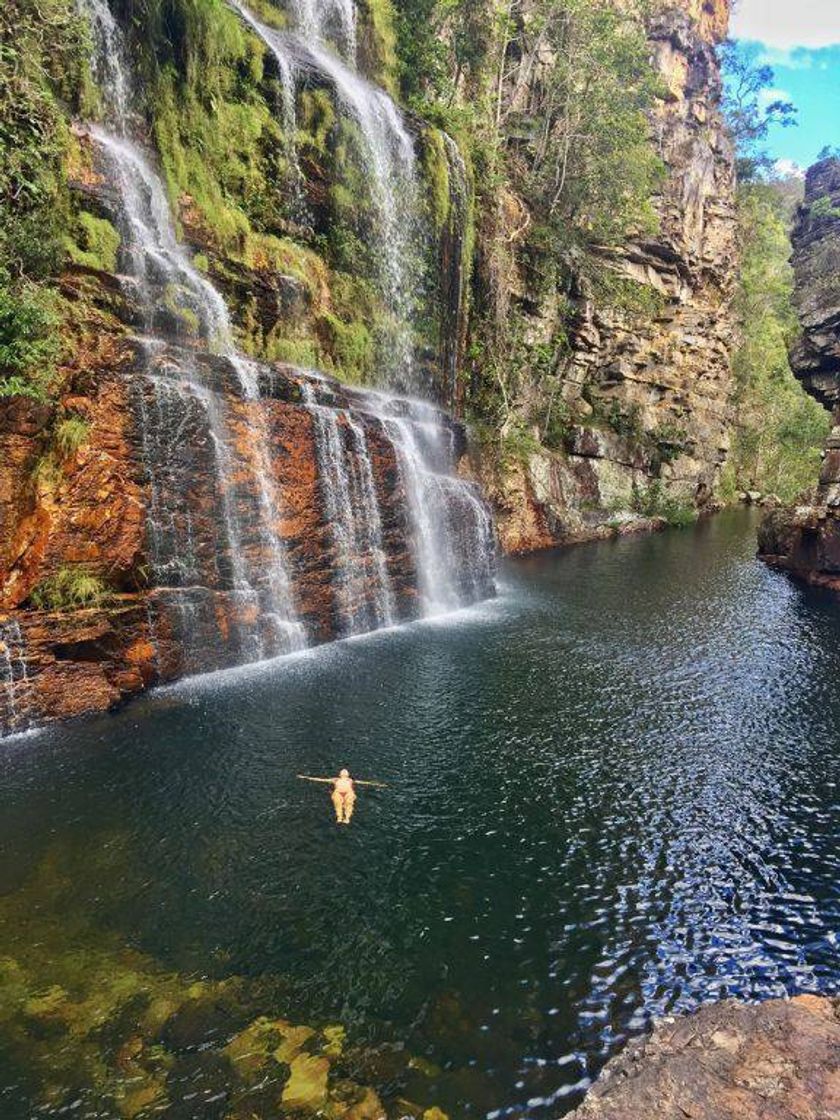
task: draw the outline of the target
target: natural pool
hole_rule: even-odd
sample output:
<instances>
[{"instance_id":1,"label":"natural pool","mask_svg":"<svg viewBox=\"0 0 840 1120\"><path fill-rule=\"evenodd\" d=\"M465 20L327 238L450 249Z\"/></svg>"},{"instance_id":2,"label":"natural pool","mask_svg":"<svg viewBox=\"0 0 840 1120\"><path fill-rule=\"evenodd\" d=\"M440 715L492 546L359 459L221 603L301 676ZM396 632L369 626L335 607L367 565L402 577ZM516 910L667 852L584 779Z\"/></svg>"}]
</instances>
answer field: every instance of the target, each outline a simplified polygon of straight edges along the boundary
<instances>
[{"instance_id":1,"label":"natural pool","mask_svg":"<svg viewBox=\"0 0 840 1120\"><path fill-rule=\"evenodd\" d=\"M653 1016L720 997L840 990L840 846L840 604L829 596L800 588L754 561L754 523L735 512L688 530L581 547L510 564L499 600L454 617L332 646L296 658L187 683L109 716L0 743L0 1115L163 1116L170 1120L286 1115L305 1104L278 1104L291 1069L316 1082L322 1074L376 1087L394 1115L435 1104L450 1116L561 1115L610 1054ZM295 778L296 773L329 774L342 765L389 788L362 792L351 827L336 827L326 791ZM253 1058L256 1015L328 1029L315 1040L270 1035L271 1061ZM330 1100L327 1115L367 1116L360 1092L347 1090L345 1106ZM231 1087L230 1069L249 1070L247 1086Z\"/></svg>"}]
</instances>

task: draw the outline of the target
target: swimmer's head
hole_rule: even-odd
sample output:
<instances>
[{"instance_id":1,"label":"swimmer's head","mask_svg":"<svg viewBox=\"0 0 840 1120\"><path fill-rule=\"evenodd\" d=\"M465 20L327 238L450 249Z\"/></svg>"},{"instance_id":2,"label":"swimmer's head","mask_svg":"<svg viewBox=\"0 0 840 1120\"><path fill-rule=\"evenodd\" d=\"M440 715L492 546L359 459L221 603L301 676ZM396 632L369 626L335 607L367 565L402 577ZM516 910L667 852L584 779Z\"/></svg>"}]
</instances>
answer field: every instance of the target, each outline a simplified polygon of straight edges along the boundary
<instances>
[{"instance_id":1,"label":"swimmer's head","mask_svg":"<svg viewBox=\"0 0 840 1120\"><path fill-rule=\"evenodd\" d=\"M349 777L349 771L346 769L342 769L340 772L340 777L344 779L350 778Z\"/></svg>"}]
</instances>

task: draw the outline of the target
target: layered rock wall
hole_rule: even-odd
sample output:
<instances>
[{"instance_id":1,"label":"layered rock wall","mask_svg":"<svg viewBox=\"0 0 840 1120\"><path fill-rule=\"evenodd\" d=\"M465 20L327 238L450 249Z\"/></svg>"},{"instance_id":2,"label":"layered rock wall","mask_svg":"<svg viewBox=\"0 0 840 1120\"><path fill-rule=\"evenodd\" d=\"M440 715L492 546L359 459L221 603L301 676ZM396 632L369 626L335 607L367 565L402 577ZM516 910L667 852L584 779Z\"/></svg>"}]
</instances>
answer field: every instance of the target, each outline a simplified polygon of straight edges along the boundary
<instances>
[{"instance_id":1,"label":"layered rock wall","mask_svg":"<svg viewBox=\"0 0 840 1120\"><path fill-rule=\"evenodd\" d=\"M792 507L772 511L765 519L759 531L759 554L769 563L813 583L840 590L840 160L828 159L814 165L807 174L805 199L799 211L792 237L796 303L802 334L790 350L791 367L805 389L833 414L834 426L828 438L817 488Z\"/></svg>"},{"instance_id":2,"label":"layered rock wall","mask_svg":"<svg viewBox=\"0 0 840 1120\"><path fill-rule=\"evenodd\" d=\"M501 540L512 552L604 533L620 523L633 526L631 511L654 483L670 500L702 509L710 505L729 447L731 378L730 352L733 336L732 302L736 248L733 148L719 110L721 79L715 46L726 34L729 12L727 0L690 0L666 7L649 20L650 52L664 89L651 121L651 140L665 165L666 179L655 207L659 217L659 232L603 251L603 264L621 278L642 286L649 305L640 315L602 306L584 287L575 296L570 358L563 373L562 395L572 420L562 452L536 451L500 471L487 469L484 475L499 504ZM545 303L534 316L524 299L518 302L532 338L549 344L562 327L557 308ZM512 288L526 295L527 284L513 271Z\"/></svg>"}]
</instances>

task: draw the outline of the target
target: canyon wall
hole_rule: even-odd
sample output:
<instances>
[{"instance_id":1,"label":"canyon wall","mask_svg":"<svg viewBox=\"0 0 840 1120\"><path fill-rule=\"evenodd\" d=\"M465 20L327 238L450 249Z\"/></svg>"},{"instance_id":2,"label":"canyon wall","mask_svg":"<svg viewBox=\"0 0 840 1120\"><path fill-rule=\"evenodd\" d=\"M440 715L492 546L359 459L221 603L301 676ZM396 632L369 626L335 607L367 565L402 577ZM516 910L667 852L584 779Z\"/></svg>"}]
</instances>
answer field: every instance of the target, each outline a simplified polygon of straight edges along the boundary
<instances>
[{"instance_id":1,"label":"canyon wall","mask_svg":"<svg viewBox=\"0 0 840 1120\"><path fill-rule=\"evenodd\" d=\"M807 173L805 199L799 210L792 236L795 283L795 302L802 330L790 353L791 367L807 392L833 413L834 426L828 438L817 487L798 501L794 506L770 511L759 530L759 555L772 565L818 585L840 590L840 397L840 199L840 159L827 159L811 167Z\"/></svg>"},{"instance_id":2,"label":"canyon wall","mask_svg":"<svg viewBox=\"0 0 840 1120\"><path fill-rule=\"evenodd\" d=\"M509 274L508 313L520 317L533 341L546 345L568 328L570 353L561 362L560 393L568 420L560 448L537 447L501 463L485 459L483 477L497 504L502 542L513 552L650 524L642 514L709 508L729 448L734 269L736 254L734 152L720 113L721 75L715 48L728 31L729 6L726 0L689 0L679 5L666 4L648 20L647 34L661 89L651 119L651 142L664 163L664 180L654 206L659 223L656 231L598 251L603 267L636 293L637 309L611 306L584 282L572 282L565 306L555 292L536 306L528 285L526 260L513 258ZM521 214L527 204L511 200L508 206Z\"/></svg>"},{"instance_id":3,"label":"canyon wall","mask_svg":"<svg viewBox=\"0 0 840 1120\"><path fill-rule=\"evenodd\" d=\"M492 73L501 49L487 23L472 87L459 61L446 103L413 102L406 45L393 31L412 4L324 3L306 29L279 6L173 1L179 18L164 19L155 3L83 0L96 40L92 68L54 106L64 116L62 192L53 211L63 224L64 264L55 286L64 352L57 366L27 390L0 392L0 733L112 706L156 683L243 663L473 602L493 593L494 533L482 491L493 503L501 546L511 553L661 523L666 516L710 507L727 446L731 278L734 251L733 156L719 113L720 75L715 50L729 19L725 0L663 4L645 25L637 80L657 75L656 96L642 126L642 146L663 165L651 223L621 239L587 244L586 260L632 301L605 298L574 248L548 263L557 283L535 282L533 235L541 220L514 173L556 58L543 44L521 47L541 21L528 2L516 10L522 36L505 44L498 84ZM488 374L488 337L503 366L521 365L513 398ZM545 381L557 423L550 442L530 414ZM494 157L501 134L508 174ZM392 100L401 81L409 112ZM535 359L551 355L547 380ZM70 21L75 0L57 0Z\"/></svg>"},{"instance_id":4,"label":"canyon wall","mask_svg":"<svg viewBox=\"0 0 840 1120\"><path fill-rule=\"evenodd\" d=\"M224 211L221 186L201 163L178 166L195 195L166 183L167 155L185 159L180 139L160 140L165 105L143 114L149 90L137 81L129 20L121 24L105 0L82 0L93 38L93 70L101 95L92 120L74 120L68 156L68 259L60 281L64 358L47 392L13 390L0 398L0 733L108 707L151 685L268 658L459 607L494 594L494 538L491 515L475 483L458 473L467 443L463 427L429 399L408 398L390 390L418 390L446 365L414 341L415 279L428 256L430 306L436 305L435 238L426 237L416 149L422 145L386 92L356 73L356 23L347 4L318 10L322 23L280 35L245 9L216 8L226 27L183 28L154 51L179 46L209 52L230 43L230 66L216 74L232 115L256 127L237 139L254 163L265 149L262 190L283 175L282 190L262 212L271 229L250 229L247 212ZM331 231L324 180L331 156L333 173L352 176L358 194L341 202L367 230L369 252L355 274L342 273L336 247L327 261L282 235L290 213ZM318 357L306 333L328 332L365 361L374 360L369 335L340 317L358 310L362 299L382 328L374 390L342 382L305 363L277 360L282 351ZM306 144L292 118L318 83L322 162L301 171ZM462 242L457 227L440 239L449 267L440 284L455 301ZM183 98L172 127L182 128L192 95L181 80L164 93ZM218 177L243 173L224 144ZM201 71L193 94L202 96L210 79ZM210 93L207 121L221 109ZM436 338L435 315L429 312L428 338ZM249 80L236 74L247 60ZM449 335L441 326L440 354Z\"/></svg>"}]
</instances>

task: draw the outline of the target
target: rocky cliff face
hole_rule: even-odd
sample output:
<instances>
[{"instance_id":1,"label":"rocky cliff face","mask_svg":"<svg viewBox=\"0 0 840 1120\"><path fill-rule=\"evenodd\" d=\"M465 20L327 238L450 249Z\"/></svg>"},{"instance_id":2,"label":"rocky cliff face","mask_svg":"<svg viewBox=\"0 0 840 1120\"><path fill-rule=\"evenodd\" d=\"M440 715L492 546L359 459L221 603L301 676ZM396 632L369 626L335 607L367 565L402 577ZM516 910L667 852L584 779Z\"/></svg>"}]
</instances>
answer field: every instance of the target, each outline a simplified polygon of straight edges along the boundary
<instances>
[{"instance_id":1,"label":"rocky cliff face","mask_svg":"<svg viewBox=\"0 0 840 1120\"><path fill-rule=\"evenodd\" d=\"M414 617L428 606L451 607L492 593L492 533L474 475L494 501L502 545L513 552L655 523L661 500L707 506L727 447L730 269L733 252L732 155L717 108L720 80L714 47L727 28L726 0L686 0L651 17L647 41L663 86L649 128L666 173L657 208L659 232L598 250L606 273L645 295L641 311L610 307L580 278L569 292L535 293L527 265L527 203L505 188L491 216L473 190L478 171L447 134L397 110L380 89L348 75L347 64L386 84L395 63L387 18L365 5L358 44L327 42L349 7L330 8L320 51L220 5L212 21L148 22L116 23L123 6L89 5L105 49L94 71L118 95L102 127L76 123L68 150L70 258L61 278L66 355L47 398L0 396L0 732L111 706L151 684L284 652L297 633L316 643ZM357 386L389 384L382 367L410 367L450 408L470 408L465 355L474 353L484 297L536 349L570 337L561 377L562 445L511 456L477 455L468 465L465 427L437 408ZM142 77L147 87L129 110L132 80ZM528 99L520 74L504 96ZM311 372L314 365L338 373L341 380ZM228 121L230 146L215 144Z\"/></svg>"},{"instance_id":2,"label":"rocky cliff face","mask_svg":"<svg viewBox=\"0 0 840 1120\"><path fill-rule=\"evenodd\" d=\"M644 293L644 309L638 313L606 307L584 286L575 293L570 356L563 375L562 395L572 421L560 453L537 451L500 471L485 473L500 510L500 532L506 548L517 551L609 532L620 523L632 528L634 508L656 513L657 499L702 509L710 505L729 446L731 376L729 358L733 332L731 309L735 239L733 149L719 112L720 74L714 46L726 33L730 8L726 0L692 0L665 8L649 20L650 50L664 90L652 117L651 140L665 164L666 178L657 205L659 232L602 252L604 265ZM532 336L548 342L558 331L557 307L546 301L536 311L528 306L527 281L513 270L513 302Z\"/></svg>"},{"instance_id":3,"label":"rocky cliff face","mask_svg":"<svg viewBox=\"0 0 840 1120\"><path fill-rule=\"evenodd\" d=\"M218 294L192 267L171 236L164 209L155 205L155 175L127 142L107 143L81 129L78 134L87 170L74 185L87 208L122 231L119 272L84 266L69 267L62 279L73 356L61 371L62 393L51 405L19 396L0 398L0 733L21 730L35 723L107 708L151 685L273 656L305 643L316 644L492 595L493 540L489 513L474 486L456 475L466 444L463 427L433 405L349 386L311 370L218 352L218 333L227 329ZM286 314L282 277L258 274L220 259L214 263L234 303L236 288L248 292L269 330Z\"/></svg>"},{"instance_id":4,"label":"rocky cliff face","mask_svg":"<svg viewBox=\"0 0 840 1120\"><path fill-rule=\"evenodd\" d=\"M817 489L804 497L795 507L776 510L768 515L759 531L759 553L767 562L812 582L840 590L840 378L840 186L840 160L830 158L813 166L807 174L805 200L800 209L792 236L796 305L803 333L790 351L792 369L807 391L832 412L835 426L828 438Z\"/></svg>"}]
</instances>

